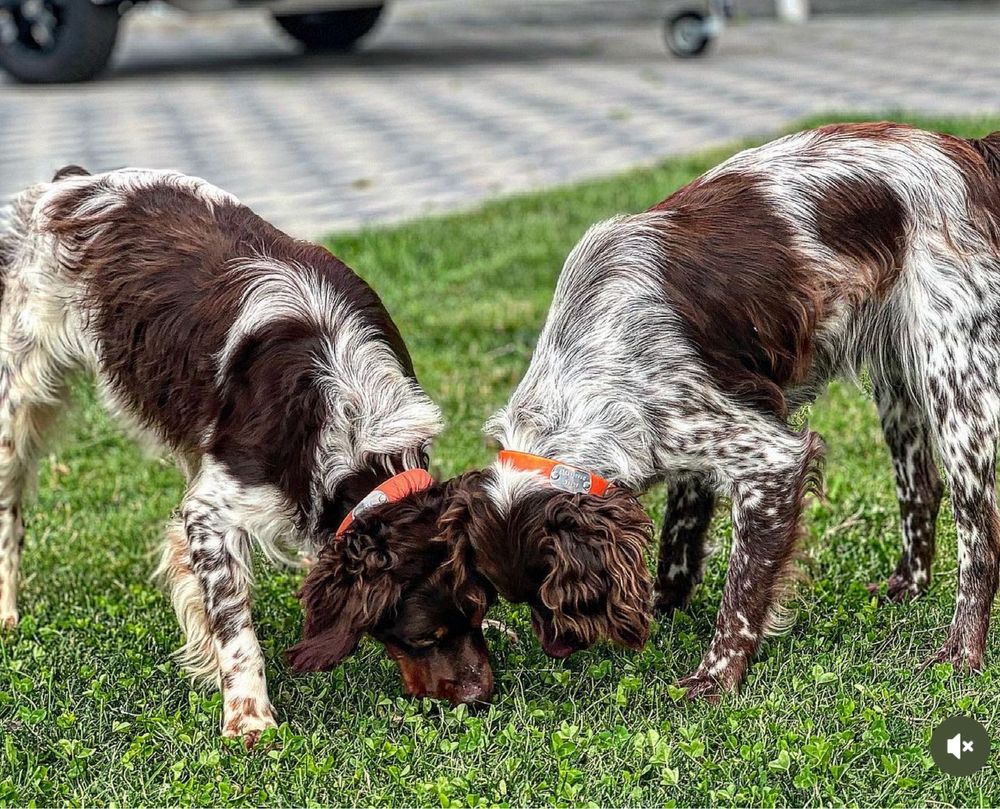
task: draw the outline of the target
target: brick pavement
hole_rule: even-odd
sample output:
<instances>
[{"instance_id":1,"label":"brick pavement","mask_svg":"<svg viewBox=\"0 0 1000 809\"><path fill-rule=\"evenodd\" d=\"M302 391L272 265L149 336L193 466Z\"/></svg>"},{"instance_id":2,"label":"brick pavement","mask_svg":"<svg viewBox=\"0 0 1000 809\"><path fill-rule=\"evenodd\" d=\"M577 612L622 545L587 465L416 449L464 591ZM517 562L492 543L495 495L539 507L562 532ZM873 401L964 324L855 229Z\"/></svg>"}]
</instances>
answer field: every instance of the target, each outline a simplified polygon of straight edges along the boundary
<instances>
[{"instance_id":1,"label":"brick pavement","mask_svg":"<svg viewBox=\"0 0 1000 809\"><path fill-rule=\"evenodd\" d=\"M22 88L0 78L0 200L70 161L98 170L127 164L175 168L202 176L232 191L278 225L303 236L471 206L485 198L603 175L733 139L770 133L805 115L832 110L975 114L1000 113L1000 7L965 7L877 16L823 16L802 27L757 19L729 28L709 58L682 62L665 54L655 6L646 1L611 4L495 2L476 5L440 0L398 3L362 51L338 57L306 57L263 16L247 13L198 18L143 12L128 20L113 70L99 82L71 87Z\"/></svg>"}]
</instances>

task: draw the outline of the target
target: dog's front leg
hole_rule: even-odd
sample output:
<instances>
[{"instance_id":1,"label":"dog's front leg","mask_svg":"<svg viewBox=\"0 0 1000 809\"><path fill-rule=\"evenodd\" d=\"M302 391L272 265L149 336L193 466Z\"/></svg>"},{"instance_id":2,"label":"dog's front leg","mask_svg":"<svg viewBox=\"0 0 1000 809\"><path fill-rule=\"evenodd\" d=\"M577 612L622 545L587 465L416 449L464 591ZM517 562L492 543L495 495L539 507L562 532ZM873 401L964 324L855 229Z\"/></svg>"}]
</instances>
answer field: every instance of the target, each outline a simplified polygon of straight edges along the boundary
<instances>
[{"instance_id":1,"label":"dog's front leg","mask_svg":"<svg viewBox=\"0 0 1000 809\"><path fill-rule=\"evenodd\" d=\"M230 737L242 737L249 748L259 740L263 731L276 725L266 686L264 658L252 624L250 597L251 582L249 537L242 528L234 524L224 503L220 505L220 493L213 490L209 476L203 475L187 498L183 508L184 527L189 549L191 567L200 584L207 627L214 645L223 697L223 735Z\"/></svg>"},{"instance_id":2,"label":"dog's front leg","mask_svg":"<svg viewBox=\"0 0 1000 809\"><path fill-rule=\"evenodd\" d=\"M717 699L723 691L734 690L742 681L764 635L781 627L780 603L794 559L804 496L813 483L817 483L818 467L823 451L822 442L815 433L792 434L776 430L767 444L743 447L744 455L734 457L732 497L733 541L729 567L713 640L697 670L678 684L687 688L687 697Z\"/></svg>"},{"instance_id":3,"label":"dog's front leg","mask_svg":"<svg viewBox=\"0 0 1000 809\"><path fill-rule=\"evenodd\" d=\"M716 494L711 486L701 475L685 475L669 486L660 543L654 601L655 610L665 614L686 606L695 588L702 578L705 554L705 537L715 508Z\"/></svg>"}]
</instances>

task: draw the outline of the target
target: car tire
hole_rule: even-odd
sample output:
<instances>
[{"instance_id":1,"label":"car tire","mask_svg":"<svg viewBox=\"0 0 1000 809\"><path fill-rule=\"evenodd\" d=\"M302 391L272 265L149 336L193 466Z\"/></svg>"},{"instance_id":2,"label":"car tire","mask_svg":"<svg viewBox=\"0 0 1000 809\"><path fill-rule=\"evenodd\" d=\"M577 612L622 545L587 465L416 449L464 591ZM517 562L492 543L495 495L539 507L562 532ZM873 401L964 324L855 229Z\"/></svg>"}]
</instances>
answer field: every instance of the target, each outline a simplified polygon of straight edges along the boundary
<instances>
[{"instance_id":1,"label":"car tire","mask_svg":"<svg viewBox=\"0 0 1000 809\"><path fill-rule=\"evenodd\" d=\"M369 7L355 8L313 13L275 16L276 21L286 32L304 45L307 50L320 52L345 51L352 49L358 41L373 29L381 16L384 6L378 5Z\"/></svg>"},{"instance_id":2,"label":"car tire","mask_svg":"<svg viewBox=\"0 0 1000 809\"><path fill-rule=\"evenodd\" d=\"M57 4L47 0L32 0L22 3L14 10L0 11L0 66L19 82L39 84L77 82L91 79L103 70L108 63L116 41L120 15L116 4L97 6L89 0L64 0Z\"/></svg>"}]
</instances>

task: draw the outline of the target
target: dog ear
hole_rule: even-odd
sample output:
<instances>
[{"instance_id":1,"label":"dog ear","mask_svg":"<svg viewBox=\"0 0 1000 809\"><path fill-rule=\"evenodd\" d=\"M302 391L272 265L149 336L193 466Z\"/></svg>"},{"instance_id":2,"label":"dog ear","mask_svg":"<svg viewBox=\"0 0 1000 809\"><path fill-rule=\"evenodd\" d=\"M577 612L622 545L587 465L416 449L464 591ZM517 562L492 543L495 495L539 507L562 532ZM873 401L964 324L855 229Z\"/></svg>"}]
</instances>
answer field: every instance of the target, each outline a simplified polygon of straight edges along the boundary
<instances>
[{"instance_id":1,"label":"dog ear","mask_svg":"<svg viewBox=\"0 0 1000 809\"><path fill-rule=\"evenodd\" d=\"M481 483L484 473L480 470L474 470L455 477L443 484L442 497L434 541L443 544L447 557L441 568L452 583L457 599L461 593L464 601L473 600L484 613L488 607L492 596L483 589L481 580L475 577L475 556L470 534L477 516L487 513L488 507Z\"/></svg>"},{"instance_id":2,"label":"dog ear","mask_svg":"<svg viewBox=\"0 0 1000 809\"><path fill-rule=\"evenodd\" d=\"M354 651L364 634L371 631L389 611L395 607L402 594L402 584L392 573L398 562L382 535L374 536L363 530L351 530L342 537L334 540L322 550L316 564L307 576L298 594L305 614L304 639L287 651L290 666L297 671L323 671L333 668ZM374 525L371 520L358 528Z\"/></svg>"},{"instance_id":3,"label":"dog ear","mask_svg":"<svg viewBox=\"0 0 1000 809\"><path fill-rule=\"evenodd\" d=\"M603 637L629 648L640 649L647 640L651 618L650 605L652 581L644 555L651 536L652 526L650 519L632 494L622 489L614 489L604 496L561 494L551 497L545 507L543 547L549 571L540 588L541 602L551 611L554 629L573 636L588 645Z\"/></svg>"}]
</instances>

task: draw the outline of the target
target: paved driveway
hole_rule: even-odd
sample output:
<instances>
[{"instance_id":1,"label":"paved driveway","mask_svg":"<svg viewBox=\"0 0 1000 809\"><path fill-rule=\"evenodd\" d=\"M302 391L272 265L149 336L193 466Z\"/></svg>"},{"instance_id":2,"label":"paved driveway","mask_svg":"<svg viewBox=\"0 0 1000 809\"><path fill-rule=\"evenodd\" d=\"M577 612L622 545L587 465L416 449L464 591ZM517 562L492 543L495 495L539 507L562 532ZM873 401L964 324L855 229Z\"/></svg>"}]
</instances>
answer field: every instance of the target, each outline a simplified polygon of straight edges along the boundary
<instances>
[{"instance_id":1,"label":"paved driveway","mask_svg":"<svg viewBox=\"0 0 1000 809\"><path fill-rule=\"evenodd\" d=\"M734 138L767 133L810 113L827 110L880 111L899 109L958 114L1000 112L1000 8L876 17L824 17L799 28L758 20L728 29L716 52L706 60L678 61L666 55L649 2L527 4L416 0L399 3L363 52L335 58L306 58L264 18L249 13L202 19L142 12L128 21L115 68L100 82L67 88L25 89L0 79L0 200L70 161L99 170L127 164L179 168L230 189L272 221L298 235L314 238L328 231L472 205L483 198L604 174Z\"/></svg>"}]
</instances>

